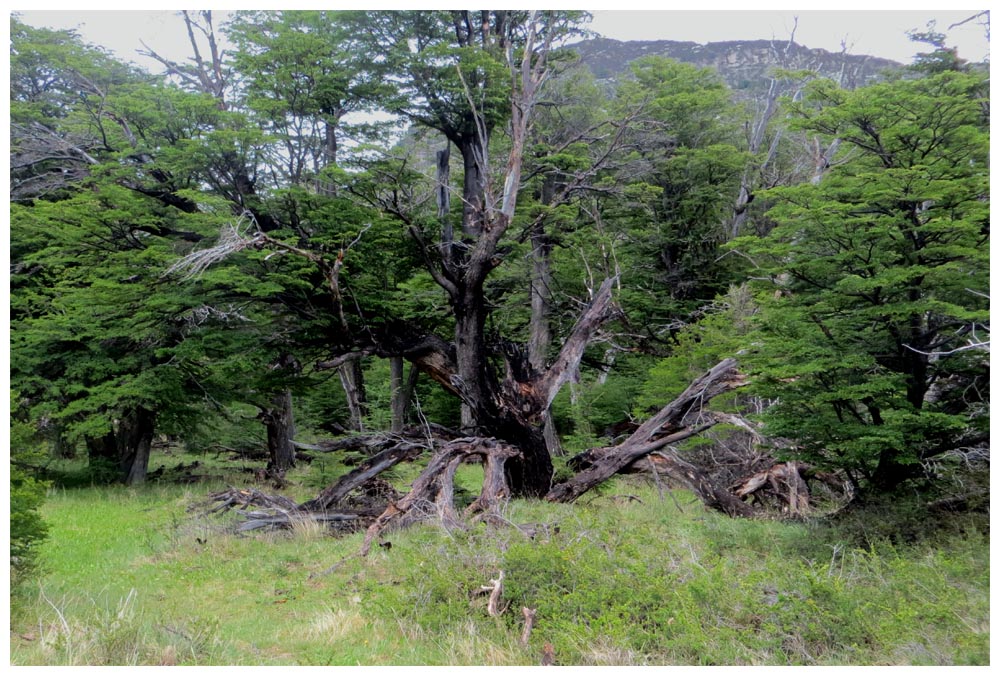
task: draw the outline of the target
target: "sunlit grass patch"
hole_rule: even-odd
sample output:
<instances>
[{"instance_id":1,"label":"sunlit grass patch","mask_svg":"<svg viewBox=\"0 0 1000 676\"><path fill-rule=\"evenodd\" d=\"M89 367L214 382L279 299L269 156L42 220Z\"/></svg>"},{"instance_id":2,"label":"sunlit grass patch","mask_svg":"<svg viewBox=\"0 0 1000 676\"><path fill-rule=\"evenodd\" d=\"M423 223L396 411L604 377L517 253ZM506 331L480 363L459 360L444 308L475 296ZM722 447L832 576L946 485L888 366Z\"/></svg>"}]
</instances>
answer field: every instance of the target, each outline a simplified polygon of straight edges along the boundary
<instances>
[{"instance_id":1,"label":"sunlit grass patch","mask_svg":"<svg viewBox=\"0 0 1000 676\"><path fill-rule=\"evenodd\" d=\"M364 533L332 538L316 521L303 521L287 531L234 534L233 519L187 509L208 495L200 486L150 486L140 490L91 487L53 492L44 508L53 534L42 550L45 573L35 588L22 590L12 617L11 654L13 664L216 664L353 665L538 664L548 643L558 665L721 664L986 664L989 660L989 539L973 530L929 544L857 547L831 530L804 523L734 520L706 510L688 493L661 494L656 487L636 478L622 478L574 505L515 500L502 506L503 527L479 523L447 530L432 522L386 533L366 559L356 557ZM502 570L506 576L499 617L487 616L487 596L476 593ZM536 609L537 621L524 646L522 606ZM464 478L473 486L481 470L473 466Z\"/></svg>"}]
</instances>

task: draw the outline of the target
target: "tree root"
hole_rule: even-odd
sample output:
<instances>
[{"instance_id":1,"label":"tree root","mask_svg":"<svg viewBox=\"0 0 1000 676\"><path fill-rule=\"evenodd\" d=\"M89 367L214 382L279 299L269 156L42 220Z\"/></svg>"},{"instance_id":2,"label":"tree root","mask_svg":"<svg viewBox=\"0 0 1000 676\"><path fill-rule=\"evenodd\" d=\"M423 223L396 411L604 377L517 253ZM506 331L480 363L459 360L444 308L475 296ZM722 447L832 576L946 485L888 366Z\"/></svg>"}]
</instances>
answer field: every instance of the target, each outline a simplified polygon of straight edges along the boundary
<instances>
[{"instance_id":1,"label":"tree root","mask_svg":"<svg viewBox=\"0 0 1000 676\"><path fill-rule=\"evenodd\" d=\"M373 543L390 525L408 523L423 519L429 513L439 516L446 525L458 525L458 521L453 502L453 488L454 474L458 465L475 456L483 457L486 465L483 487L480 496L466 510L466 516L481 512L487 520L499 507L509 495L502 465L507 459L519 456L520 452L514 447L491 438L470 437L455 440L447 444L433 456L425 469L413 483L410 492L397 502L390 503L383 513L369 526L361 550L361 556L367 555Z\"/></svg>"}]
</instances>

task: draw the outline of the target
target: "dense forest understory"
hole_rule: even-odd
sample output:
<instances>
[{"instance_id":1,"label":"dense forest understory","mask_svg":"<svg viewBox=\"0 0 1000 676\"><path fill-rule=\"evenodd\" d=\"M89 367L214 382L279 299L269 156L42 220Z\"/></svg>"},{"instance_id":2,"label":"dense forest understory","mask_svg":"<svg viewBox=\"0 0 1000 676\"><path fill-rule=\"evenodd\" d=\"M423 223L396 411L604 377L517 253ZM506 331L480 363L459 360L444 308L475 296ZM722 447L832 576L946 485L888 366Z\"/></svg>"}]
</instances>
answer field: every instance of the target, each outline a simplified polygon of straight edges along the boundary
<instances>
[{"instance_id":1,"label":"dense forest understory","mask_svg":"<svg viewBox=\"0 0 1000 676\"><path fill-rule=\"evenodd\" d=\"M792 39L770 42L766 74L734 87L717 71L650 54L598 79L586 57L586 13L571 11L248 11L219 26L210 11L182 11L192 57L178 62L142 46L164 71L152 75L67 32L33 27L11 17L11 567L30 624L14 652L20 662L401 662L567 663L975 663L988 661L976 584L930 646L876 613L857 637L828 628L879 608L925 622L959 572L949 551L928 555L939 599L861 602L874 569L895 589L925 543L946 541L981 562L989 512L989 65L965 63L933 26L911 35L920 54L913 65L874 73L857 60L813 61ZM358 598L390 581L406 591L374 594L375 610L331 600L325 626L357 627L350 651L322 656L313 647L237 655L218 643L238 640L244 608L212 606L199 627L149 623L151 592L135 571L218 569L190 557L238 551L238 570L252 547L269 548L260 578L282 598L252 601L270 608L349 578ZM111 534L133 528L131 538L148 538L148 561L124 541L107 598L107 627L74 628L52 594L75 576L57 564L76 528ZM624 600L617 625L600 566L621 586L639 578L655 609ZM432 654L398 652L400 636L422 637L444 627L455 644ZM413 587L433 546L455 584L433 576ZM199 593L233 595L214 573L192 573ZM788 546L759 569L747 561L770 537ZM658 537L680 549L655 571L650 548ZM81 526L69 512L78 499L107 523ZM721 581L743 574L747 592L722 602ZM721 644L752 625L762 636L726 653ZM128 516L145 502L170 525ZM559 552L573 552L587 579L576 579ZM746 548L711 540L724 532L746 541ZM579 607L562 607L550 588L561 588ZM827 637L789 628L800 620ZM295 592L278 579L294 569ZM115 653L119 628L130 653ZM381 604L410 604L395 616ZM47 607L61 626L45 629Z\"/></svg>"}]
</instances>

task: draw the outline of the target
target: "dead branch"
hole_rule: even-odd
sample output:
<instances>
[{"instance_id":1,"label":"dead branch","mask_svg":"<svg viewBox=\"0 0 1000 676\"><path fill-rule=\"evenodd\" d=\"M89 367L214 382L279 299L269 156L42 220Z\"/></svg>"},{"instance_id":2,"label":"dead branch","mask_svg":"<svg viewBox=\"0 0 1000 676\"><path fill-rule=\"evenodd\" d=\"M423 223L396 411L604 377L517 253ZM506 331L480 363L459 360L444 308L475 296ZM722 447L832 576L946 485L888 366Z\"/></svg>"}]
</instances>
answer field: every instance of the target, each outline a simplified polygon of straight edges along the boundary
<instances>
[{"instance_id":1,"label":"dead branch","mask_svg":"<svg viewBox=\"0 0 1000 676\"><path fill-rule=\"evenodd\" d=\"M531 609L526 607L522 607L522 614L524 618L524 628L520 640L522 646L527 646L529 642L530 636L534 626L537 610L538 609Z\"/></svg>"},{"instance_id":2,"label":"dead branch","mask_svg":"<svg viewBox=\"0 0 1000 676\"><path fill-rule=\"evenodd\" d=\"M495 439L468 437L449 442L434 455L425 469L412 484L410 492L397 502L391 502L382 514L369 526L361 550L361 555L366 557L374 540L392 524L408 519L420 519L419 508L429 505L441 505L438 499L443 487L442 478L449 483L453 482L454 472L448 470L457 457L460 462L477 455L488 460L492 455L504 460L521 454L517 449ZM484 481L483 494L479 496L483 504L496 505L500 496L508 490L501 470L497 485L490 481ZM443 489L447 492L453 489L450 485Z\"/></svg>"},{"instance_id":3,"label":"dead branch","mask_svg":"<svg viewBox=\"0 0 1000 676\"><path fill-rule=\"evenodd\" d=\"M668 445L697 434L715 424L715 417L705 415L700 423L684 425L684 418L696 411L701 413L701 408L714 396L743 385L745 381L736 369L737 361L731 358L722 361L696 380L680 395L637 429L631 436L618 446L606 449L593 449L580 455L592 464L568 481L553 487L544 498L550 502L571 502L584 493L640 459Z\"/></svg>"},{"instance_id":4,"label":"dead branch","mask_svg":"<svg viewBox=\"0 0 1000 676\"><path fill-rule=\"evenodd\" d=\"M548 410L561 388L576 372L584 352L596 330L617 312L612 303L612 290L619 277L615 276L604 281L587 309L579 318L555 361L545 374L537 386L538 398L544 400L544 406L540 406L540 411Z\"/></svg>"},{"instance_id":5,"label":"dead branch","mask_svg":"<svg viewBox=\"0 0 1000 676\"><path fill-rule=\"evenodd\" d=\"M337 482L321 491L316 497L302 504L299 509L310 511L320 511L328 509L342 501L348 493L366 483L385 471L401 462L414 459L429 447L425 444L402 441L378 453L347 474L340 478Z\"/></svg>"},{"instance_id":6,"label":"dead branch","mask_svg":"<svg viewBox=\"0 0 1000 676\"><path fill-rule=\"evenodd\" d=\"M219 503L207 513L227 512L232 509L238 508L245 511L252 507L257 507L276 510L286 513L294 513L298 511L298 505L290 499L283 496L266 494L253 488L238 489L231 487L224 491L209 495L209 503Z\"/></svg>"}]
</instances>

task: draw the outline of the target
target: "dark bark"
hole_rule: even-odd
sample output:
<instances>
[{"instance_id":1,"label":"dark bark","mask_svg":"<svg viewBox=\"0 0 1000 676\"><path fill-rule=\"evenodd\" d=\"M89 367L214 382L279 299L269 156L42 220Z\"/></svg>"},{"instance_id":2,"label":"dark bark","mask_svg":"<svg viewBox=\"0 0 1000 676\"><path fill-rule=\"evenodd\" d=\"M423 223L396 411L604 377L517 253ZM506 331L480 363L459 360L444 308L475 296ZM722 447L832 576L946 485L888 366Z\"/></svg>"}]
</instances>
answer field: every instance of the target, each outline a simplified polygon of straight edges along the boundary
<instances>
[{"instance_id":1,"label":"dark bark","mask_svg":"<svg viewBox=\"0 0 1000 676\"><path fill-rule=\"evenodd\" d=\"M487 381L488 358L485 337L486 301L481 285L470 288L466 286L462 291L461 298L454 304L457 381L452 382L458 390L461 398L468 408L469 416L467 420L463 417L463 431L470 431L479 425L487 422L491 416L490 405L490 387Z\"/></svg>"},{"instance_id":2,"label":"dark bark","mask_svg":"<svg viewBox=\"0 0 1000 676\"><path fill-rule=\"evenodd\" d=\"M101 437L86 437L85 444L87 449L89 466L95 474L131 485L143 483L146 477L154 432L155 414L143 407L125 411L118 420L115 429L111 430Z\"/></svg>"},{"instance_id":3,"label":"dark bark","mask_svg":"<svg viewBox=\"0 0 1000 676\"><path fill-rule=\"evenodd\" d=\"M287 470L295 466L295 447L292 442L295 434L291 392L286 390L274 396L271 401L271 406L260 414L260 418L265 424L267 436L268 462L266 470L269 475L275 477L282 477Z\"/></svg>"},{"instance_id":4,"label":"dark bark","mask_svg":"<svg viewBox=\"0 0 1000 676\"><path fill-rule=\"evenodd\" d=\"M126 413L119 422L119 429L117 434L119 459L119 465L123 481L128 485L134 485L143 483L146 477L150 456L155 424L155 414L141 406Z\"/></svg>"},{"instance_id":5,"label":"dark bark","mask_svg":"<svg viewBox=\"0 0 1000 676\"><path fill-rule=\"evenodd\" d=\"M418 368L414 365L410 368L408 377L404 380L403 376L404 368L404 359L400 356L392 356L390 360L391 416L391 426L390 431L394 433L401 433L404 429L413 393L419 373Z\"/></svg>"},{"instance_id":6,"label":"dark bark","mask_svg":"<svg viewBox=\"0 0 1000 676\"><path fill-rule=\"evenodd\" d=\"M520 456L510 459L506 464L506 480L514 495L521 497L534 497L539 498L545 495L551 487L554 468L544 437L542 429L537 423L533 425L509 414L499 425L492 426L491 433L517 447L520 452Z\"/></svg>"},{"instance_id":7,"label":"dark bark","mask_svg":"<svg viewBox=\"0 0 1000 676\"><path fill-rule=\"evenodd\" d=\"M480 143L474 136L463 138L459 145L459 149L463 159L464 174L463 179L463 202L462 231L465 236L474 238L482 234L484 214L485 188L484 178L478 157L486 158Z\"/></svg>"},{"instance_id":8,"label":"dark bark","mask_svg":"<svg viewBox=\"0 0 1000 676\"><path fill-rule=\"evenodd\" d=\"M446 264L451 264L453 260L453 253L454 231L450 215L451 206L450 183L450 150L451 146L449 141L443 150L437 151L436 156L436 195L437 213L441 228L442 255Z\"/></svg>"}]
</instances>

